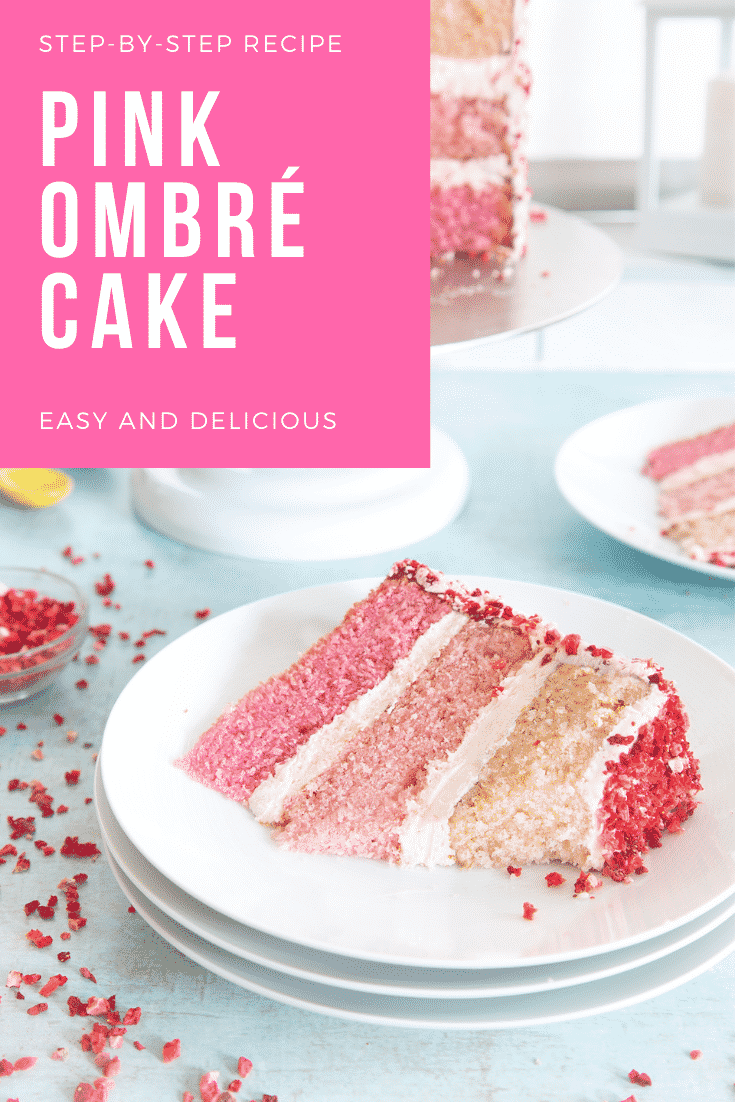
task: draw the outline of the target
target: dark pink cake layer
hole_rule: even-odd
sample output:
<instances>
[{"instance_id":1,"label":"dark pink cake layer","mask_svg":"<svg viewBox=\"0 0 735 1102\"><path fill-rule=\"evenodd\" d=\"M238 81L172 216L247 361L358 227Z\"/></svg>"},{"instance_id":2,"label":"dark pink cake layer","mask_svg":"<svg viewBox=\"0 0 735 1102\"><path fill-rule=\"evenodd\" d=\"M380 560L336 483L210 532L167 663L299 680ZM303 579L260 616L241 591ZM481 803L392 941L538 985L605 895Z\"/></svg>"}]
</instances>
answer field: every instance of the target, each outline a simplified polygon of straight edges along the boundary
<instances>
[{"instance_id":1,"label":"dark pink cake layer","mask_svg":"<svg viewBox=\"0 0 735 1102\"><path fill-rule=\"evenodd\" d=\"M392 709L350 741L337 761L285 807L284 820L278 832L278 842L296 850L399 860L398 830L406 814L408 801L423 788L428 762L445 760L459 745L476 714L497 695L499 682L518 664L531 656L531 646L524 630L497 621L491 625L473 621L460 630L443 651L406 690Z\"/></svg>"},{"instance_id":2,"label":"dark pink cake layer","mask_svg":"<svg viewBox=\"0 0 735 1102\"><path fill-rule=\"evenodd\" d=\"M430 201L431 255L438 256L448 252L463 252L473 256L481 256L486 253L493 255L498 247L512 248L512 191L510 183L502 186L490 185L478 192L468 185L446 188L432 187Z\"/></svg>"},{"instance_id":3,"label":"dark pink cake layer","mask_svg":"<svg viewBox=\"0 0 735 1102\"><path fill-rule=\"evenodd\" d=\"M710 511L720 503L735 497L735 467L730 469L686 485L682 487L661 492L659 498L659 513L669 519L677 519L691 512Z\"/></svg>"},{"instance_id":4,"label":"dark pink cake layer","mask_svg":"<svg viewBox=\"0 0 735 1102\"><path fill-rule=\"evenodd\" d=\"M406 578L386 579L370 596L350 609L344 621L331 633L316 643L289 669L256 687L220 718L178 764L195 779L235 800L247 800L255 788L317 730L345 711L349 704L381 681L427 629L450 611L447 601L411 583Z\"/></svg>"},{"instance_id":5,"label":"dark pink cake layer","mask_svg":"<svg viewBox=\"0 0 735 1102\"><path fill-rule=\"evenodd\" d=\"M735 423L693 438L674 442L651 451L647 457L643 470L644 474L658 481L670 474L697 461L703 457L728 451L735 448Z\"/></svg>"},{"instance_id":6,"label":"dark pink cake layer","mask_svg":"<svg viewBox=\"0 0 735 1102\"><path fill-rule=\"evenodd\" d=\"M507 109L504 100L494 101L486 99L450 96L446 94L431 95L430 122L430 154L432 158L450 158L463 160L507 153Z\"/></svg>"}]
</instances>

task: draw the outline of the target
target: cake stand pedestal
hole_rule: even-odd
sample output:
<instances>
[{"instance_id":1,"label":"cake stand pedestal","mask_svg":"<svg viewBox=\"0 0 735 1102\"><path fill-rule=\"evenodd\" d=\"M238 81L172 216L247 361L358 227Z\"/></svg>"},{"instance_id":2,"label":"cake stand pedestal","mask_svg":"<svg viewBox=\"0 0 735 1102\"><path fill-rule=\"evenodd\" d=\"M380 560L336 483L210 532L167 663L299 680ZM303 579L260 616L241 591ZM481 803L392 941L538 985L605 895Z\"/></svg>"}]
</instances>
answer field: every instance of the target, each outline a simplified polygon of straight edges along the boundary
<instances>
[{"instance_id":1,"label":"cake stand pedestal","mask_svg":"<svg viewBox=\"0 0 735 1102\"><path fill-rule=\"evenodd\" d=\"M462 348L538 330L568 317L596 303L615 287L622 273L623 261L621 250L604 232L580 218L552 208L533 205L544 219L530 222L527 253L517 266L514 276L505 283L494 278L490 266L467 258L457 258L445 266L437 265L431 284L431 335L432 357Z\"/></svg>"},{"instance_id":2,"label":"cake stand pedestal","mask_svg":"<svg viewBox=\"0 0 735 1102\"><path fill-rule=\"evenodd\" d=\"M432 429L430 468L367 469L136 468L132 476L132 495L135 512L142 521L165 535L200 549L270 561L321 561L368 556L400 548L427 537L447 526L463 506L470 482L466 460L457 445L440 430Z\"/></svg>"}]
</instances>

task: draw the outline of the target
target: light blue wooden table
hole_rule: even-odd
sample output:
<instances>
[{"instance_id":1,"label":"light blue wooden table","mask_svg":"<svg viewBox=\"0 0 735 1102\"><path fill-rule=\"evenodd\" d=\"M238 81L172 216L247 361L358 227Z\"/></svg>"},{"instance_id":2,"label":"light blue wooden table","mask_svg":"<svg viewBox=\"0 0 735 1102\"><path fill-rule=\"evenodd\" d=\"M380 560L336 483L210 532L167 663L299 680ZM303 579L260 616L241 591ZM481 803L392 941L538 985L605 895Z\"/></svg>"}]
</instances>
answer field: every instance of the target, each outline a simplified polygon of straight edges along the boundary
<instances>
[{"instance_id":1,"label":"light blue wooden table","mask_svg":"<svg viewBox=\"0 0 735 1102\"><path fill-rule=\"evenodd\" d=\"M68 985L48 997L49 1011L31 1017L24 1011L41 999L27 987L25 1002L4 988L0 1012L0 1058L39 1057L35 1067L0 1080L0 1096L27 1102L71 1102L76 1084L100 1073L78 1042L91 1021L66 1014L66 995L116 994L118 1008L143 1007L141 1022L124 1037L114 1098L119 1102L167 1102L195 1092L202 1072L220 1069L222 1088L236 1075L237 1057L248 1056L255 1065L239 1096L246 1101L269 1093L286 1102L618 1102L634 1094L639 1102L729 1102L735 1097L735 962L732 956L687 985L627 1010L558 1025L493 1032L418 1031L359 1025L292 1009L236 988L184 959L133 914L102 859L92 864L43 855L29 841L30 871L12 876L12 861L0 868L0 977L10 970L69 975ZM597 416L645 400L733 393L733 378L726 375L537 373L495 374L452 372L434 376L434 422L461 444L474 478L468 506L448 529L414 546L364 560L307 564L273 564L223 557L186 548L144 529L130 514L127 471L96 469L75 470L76 490L66 504L37 514L0 507L0 562L35 565L70 573L89 591L105 571L112 573L121 610L108 610L94 597L92 623L111 622L117 631L167 630L147 643L149 655L196 624L195 610L210 607L214 615L248 601L302 586L384 573L393 560L408 554L449 572L483 573L567 588L622 604L667 623L735 665L735 584L662 562L615 542L578 517L558 494L552 476L554 454L568 434ZM24 705L0 709L0 815L30 815L34 807L6 789L9 778L39 779L70 811L38 822L38 834L57 848L67 833L88 841L99 837L91 796L94 764L107 713L133 671L131 645L113 640L96 667L70 668L57 686ZM63 943L61 913L44 925L23 915L24 902L49 895L62 876L89 871L89 881L80 893L88 926ZM39 951L26 943L25 931L39 924L53 934L54 945ZM162 1044L180 1037L183 1055L171 1065L161 1062ZM626 1078L632 1067L651 1075L653 1086L636 1088ZM86 560L73 568L60 552L69 543ZM81 769L78 787L66 787L64 772ZM71 1053L64 1063L49 1059L59 1045ZM93 971L97 986L77 973L82 965ZM64 738L68 728L80 732L74 745ZM90 682L87 691L73 687L81 675ZM72 955L63 965L55 957L64 948ZM58 711L65 718L61 728L51 718ZM42 741L43 759L30 756Z\"/></svg>"}]
</instances>

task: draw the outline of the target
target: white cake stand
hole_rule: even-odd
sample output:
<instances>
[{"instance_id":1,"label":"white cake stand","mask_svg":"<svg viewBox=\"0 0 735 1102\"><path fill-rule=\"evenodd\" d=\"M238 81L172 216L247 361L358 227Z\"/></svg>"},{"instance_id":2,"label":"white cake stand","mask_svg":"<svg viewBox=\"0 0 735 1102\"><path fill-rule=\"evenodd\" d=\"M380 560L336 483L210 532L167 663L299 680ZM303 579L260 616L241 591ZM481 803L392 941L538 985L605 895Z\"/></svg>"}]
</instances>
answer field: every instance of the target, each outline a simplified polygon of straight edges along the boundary
<instances>
[{"instance_id":1,"label":"white cake stand","mask_svg":"<svg viewBox=\"0 0 735 1102\"><path fill-rule=\"evenodd\" d=\"M458 446L439 430L431 429L431 468L365 469L138 468L132 474L132 501L138 517L155 530L189 545L211 551L273 561L321 561L361 557L401 548L434 534L449 523L461 509L468 493L469 479L468 466Z\"/></svg>"},{"instance_id":2,"label":"white cake stand","mask_svg":"<svg viewBox=\"0 0 735 1102\"><path fill-rule=\"evenodd\" d=\"M621 250L605 233L585 220L555 209L534 204L533 210L543 212L546 220L530 222L527 253L517 266L514 276L505 283L494 278L490 266L467 258L457 258L445 266L439 266L440 274L431 282L431 343L433 356L491 341L496 341L543 328L568 317L596 303L614 288L622 273L623 261Z\"/></svg>"}]
</instances>

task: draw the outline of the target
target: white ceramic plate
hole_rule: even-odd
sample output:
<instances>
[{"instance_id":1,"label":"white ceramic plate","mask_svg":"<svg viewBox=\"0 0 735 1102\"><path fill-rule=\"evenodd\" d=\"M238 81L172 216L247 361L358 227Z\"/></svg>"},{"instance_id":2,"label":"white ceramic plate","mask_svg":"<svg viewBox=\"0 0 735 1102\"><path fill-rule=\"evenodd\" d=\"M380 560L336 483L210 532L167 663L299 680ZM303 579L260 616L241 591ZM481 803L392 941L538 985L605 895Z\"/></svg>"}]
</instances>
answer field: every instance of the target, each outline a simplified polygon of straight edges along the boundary
<instances>
[{"instance_id":1,"label":"white ceramic plate","mask_svg":"<svg viewBox=\"0 0 735 1102\"><path fill-rule=\"evenodd\" d=\"M735 670L687 638L639 614L595 599L535 585L475 577L462 580L500 595L520 611L537 612L567 632L577 630L584 639L632 657L654 657L677 682L691 719L691 742L701 760L706 796L682 835L671 836L645 859L651 873L622 885L606 880L594 899L572 898L573 871L562 889L548 889L543 866L527 867L517 879L500 870L402 868L369 860L284 852L243 807L198 784L174 765L228 703L267 676L286 667L307 645L338 623L349 606L368 592L376 579L328 585L267 598L209 621L164 648L132 679L116 703L107 724L101 754L102 779L112 812L133 845L175 885L221 914L280 938L341 955L398 964L450 968L516 967L560 961L624 948L692 920L735 892L735 816L731 814L735 721ZM521 917L526 900L539 909L531 923Z\"/></svg>"},{"instance_id":2,"label":"white ceramic plate","mask_svg":"<svg viewBox=\"0 0 735 1102\"><path fill-rule=\"evenodd\" d=\"M426 969L342 957L280 940L229 919L192 898L167 879L140 854L119 827L108 805L98 768L95 777L96 807L107 852L129 881L158 908L181 925L204 940L232 954L301 979L373 994L420 998L491 998L545 991L603 979L646 964L681 949L706 934L735 914L735 895L691 922L630 948L564 962L514 969L460 970Z\"/></svg>"},{"instance_id":3,"label":"white ceramic plate","mask_svg":"<svg viewBox=\"0 0 735 1102\"><path fill-rule=\"evenodd\" d=\"M495 1029L532 1026L586 1017L605 1011L618 1010L669 991L706 971L727 955L735 945L735 917L679 952L619 976L575 987L496 999L444 999L394 998L306 981L236 956L207 942L171 919L132 884L109 853L105 853L119 885L140 915L171 945L207 969L245 989L286 1004L330 1016L381 1025L441 1029Z\"/></svg>"},{"instance_id":4,"label":"white ceramic plate","mask_svg":"<svg viewBox=\"0 0 735 1102\"><path fill-rule=\"evenodd\" d=\"M696 400L672 400L642 404L607 415L581 428L565 441L556 457L555 474L558 487L571 506L598 529L628 545L664 560L713 576L719 576L735 582L735 569L698 562L689 558L675 542L659 534L665 522L657 513L658 484L640 473L647 454L654 448L675 440L698 435L735 421L735 395Z\"/></svg>"}]
</instances>

